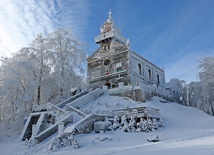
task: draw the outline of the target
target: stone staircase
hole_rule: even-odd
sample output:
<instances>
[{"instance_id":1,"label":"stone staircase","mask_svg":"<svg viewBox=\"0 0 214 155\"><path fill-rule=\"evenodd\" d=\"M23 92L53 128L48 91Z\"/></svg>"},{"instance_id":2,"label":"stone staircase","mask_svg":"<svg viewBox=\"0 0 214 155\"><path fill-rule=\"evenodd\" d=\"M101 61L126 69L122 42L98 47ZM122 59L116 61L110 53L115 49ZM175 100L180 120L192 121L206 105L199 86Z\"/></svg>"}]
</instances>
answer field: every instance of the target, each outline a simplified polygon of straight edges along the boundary
<instances>
[{"instance_id":1,"label":"stone staircase","mask_svg":"<svg viewBox=\"0 0 214 155\"><path fill-rule=\"evenodd\" d=\"M102 120L103 116L96 116L92 115L92 116L86 114L80 110L79 111L78 106L82 106L91 100L93 100L98 97L103 95L104 91L101 89L96 89L90 92L84 91L75 95L56 105L54 105L50 103L48 103L40 108L36 108L35 112L31 113L28 118L22 131L20 138L22 140L28 139L29 140L32 136L33 125L36 125L36 130L34 134L34 137L37 143L39 143L48 137L57 132L58 126L58 125L63 122L65 126L66 125L70 123L73 123L73 117L71 114L71 112L75 113L83 118L79 122L79 123L75 128L79 131L77 132L82 133L80 125L81 126L86 129L86 125L83 125L85 120L87 122L89 119L90 121L95 120Z\"/></svg>"}]
</instances>

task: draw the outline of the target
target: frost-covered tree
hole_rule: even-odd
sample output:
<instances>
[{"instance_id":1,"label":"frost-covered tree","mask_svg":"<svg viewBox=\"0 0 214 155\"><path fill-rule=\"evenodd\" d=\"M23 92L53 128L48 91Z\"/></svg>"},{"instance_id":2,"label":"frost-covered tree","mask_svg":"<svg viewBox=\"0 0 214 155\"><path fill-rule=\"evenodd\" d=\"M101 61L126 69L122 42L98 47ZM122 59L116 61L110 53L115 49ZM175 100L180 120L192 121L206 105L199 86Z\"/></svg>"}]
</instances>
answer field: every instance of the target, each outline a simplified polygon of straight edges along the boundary
<instances>
[{"instance_id":1,"label":"frost-covered tree","mask_svg":"<svg viewBox=\"0 0 214 155\"><path fill-rule=\"evenodd\" d=\"M29 71L33 73L33 77L31 77L34 82L33 86L34 86L36 90L35 93L36 97L36 101L35 104L38 105L46 101L45 98L46 93L45 92L49 91L46 88L47 83L45 83L45 80L50 78L51 74L50 75L51 67L49 63L49 51L47 48L47 39L42 36L42 34L38 34L35 39L31 42L30 47L26 47L21 49L18 53L28 56L28 60L27 61L33 68ZM42 95L43 93L43 97Z\"/></svg>"},{"instance_id":2,"label":"frost-covered tree","mask_svg":"<svg viewBox=\"0 0 214 155\"><path fill-rule=\"evenodd\" d=\"M85 55L82 43L78 39L70 30L59 29L45 37L41 34L37 35L28 48L26 47L17 52L10 58L1 58L2 65L0 67L0 120L7 122L18 122L32 110L32 106L47 103L47 102L58 103L60 99L64 99L70 95L70 89L74 87L84 87L83 76L84 70L82 66L85 61Z\"/></svg>"},{"instance_id":3,"label":"frost-covered tree","mask_svg":"<svg viewBox=\"0 0 214 155\"><path fill-rule=\"evenodd\" d=\"M205 57L200 60L200 64L199 66L201 70L199 73L200 81L201 79L202 88L203 88L201 93L202 99L202 100L204 104L205 111L209 112L208 113L213 115L214 113L214 57Z\"/></svg>"},{"instance_id":4,"label":"frost-covered tree","mask_svg":"<svg viewBox=\"0 0 214 155\"><path fill-rule=\"evenodd\" d=\"M171 79L169 83L172 95L173 98L177 101L183 103L181 104L186 104L188 102L187 99L187 86L186 81L177 79L176 78L172 78L174 79Z\"/></svg>"},{"instance_id":5,"label":"frost-covered tree","mask_svg":"<svg viewBox=\"0 0 214 155\"><path fill-rule=\"evenodd\" d=\"M33 78L34 76L32 70L34 69L32 65L28 62L29 58L28 55L18 52L18 53L14 55L10 58L2 58L2 64L0 68L0 72L1 72L0 76L1 82L0 88L1 96L1 111L2 121L7 121L8 123L17 121L29 112L35 100L35 93L34 95L35 90L33 86L34 81Z\"/></svg>"},{"instance_id":6,"label":"frost-covered tree","mask_svg":"<svg viewBox=\"0 0 214 155\"><path fill-rule=\"evenodd\" d=\"M61 28L48 35L47 39L48 41L48 48L51 52L50 63L52 67L52 74L54 77L56 81L56 83L58 87L58 94L60 99L66 96L66 92L69 92L70 88L75 87L83 87L83 77L80 75L83 75L84 71L83 67L83 63L85 60L86 56L84 52L84 44L78 41L78 38L71 31L64 29L61 29Z\"/></svg>"},{"instance_id":7,"label":"frost-covered tree","mask_svg":"<svg viewBox=\"0 0 214 155\"><path fill-rule=\"evenodd\" d=\"M32 47L24 48L24 50L30 53L27 53L34 56L34 57L33 61L37 67L37 69L33 71L34 73L35 78L37 82L36 90L37 94L37 104L39 105L41 101L42 87L45 87L42 83L46 77L46 80L50 75L50 66L48 66L48 54L47 43L47 39L42 36L42 34L40 34L32 41L31 46Z\"/></svg>"},{"instance_id":8,"label":"frost-covered tree","mask_svg":"<svg viewBox=\"0 0 214 155\"><path fill-rule=\"evenodd\" d=\"M198 75L199 75L200 81L196 82L192 82L188 85L183 81L178 80L178 79L170 81L172 83L171 87L178 92L177 99L180 98L180 103L190 106L198 108L209 114L214 115L214 57L203 57L199 62L199 67L201 70Z\"/></svg>"},{"instance_id":9,"label":"frost-covered tree","mask_svg":"<svg viewBox=\"0 0 214 155\"><path fill-rule=\"evenodd\" d=\"M189 82L188 89L188 98L189 104L187 105L194 107L200 108L201 107L200 102L201 104L200 100L202 96L201 97L202 93L202 86L201 82L191 82L190 84Z\"/></svg>"}]
</instances>

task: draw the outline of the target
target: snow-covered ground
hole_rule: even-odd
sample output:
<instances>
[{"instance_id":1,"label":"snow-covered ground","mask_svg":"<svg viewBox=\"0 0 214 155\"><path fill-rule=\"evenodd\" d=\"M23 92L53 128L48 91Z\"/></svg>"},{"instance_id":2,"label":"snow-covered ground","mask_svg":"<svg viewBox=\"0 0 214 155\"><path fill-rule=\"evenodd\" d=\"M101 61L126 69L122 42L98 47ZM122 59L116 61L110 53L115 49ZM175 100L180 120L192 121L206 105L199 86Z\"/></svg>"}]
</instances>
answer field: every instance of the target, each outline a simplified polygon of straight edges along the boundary
<instances>
[{"instance_id":1,"label":"snow-covered ground","mask_svg":"<svg viewBox=\"0 0 214 155\"><path fill-rule=\"evenodd\" d=\"M80 145L80 149L75 149L71 147L67 147L61 148L54 152L48 150L48 144L51 138L48 139L34 147L26 149L22 142L19 141L19 135L14 135L9 137L1 136L0 139L0 152L6 155L20 154L36 154L65 155L75 154L76 155L106 155L110 154L117 155L128 155L133 154L154 155L188 155L192 154L197 155L214 155L214 117L210 116L199 110L194 108L184 106L174 103L161 103L158 98L154 98L153 100L143 104L153 107L161 109L161 115L164 122L164 127L156 131L151 132L147 133L143 132L137 133L136 132L126 133L121 130L114 131L110 131L103 133L99 133L81 134L74 137L78 140ZM152 137L157 135L160 137L160 141L154 143L146 141L148 137ZM115 103L120 100L118 97L114 97ZM130 102L129 100L123 101L124 102Z\"/></svg>"}]
</instances>

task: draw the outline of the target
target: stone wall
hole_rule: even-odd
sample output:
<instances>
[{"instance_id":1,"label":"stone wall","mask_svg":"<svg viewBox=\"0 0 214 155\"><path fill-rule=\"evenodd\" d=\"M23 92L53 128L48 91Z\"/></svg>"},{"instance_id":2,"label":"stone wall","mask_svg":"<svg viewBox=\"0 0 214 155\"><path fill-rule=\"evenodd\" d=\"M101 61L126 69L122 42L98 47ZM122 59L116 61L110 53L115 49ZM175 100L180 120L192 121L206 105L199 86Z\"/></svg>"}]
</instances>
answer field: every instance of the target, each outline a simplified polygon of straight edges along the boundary
<instances>
[{"instance_id":1,"label":"stone wall","mask_svg":"<svg viewBox=\"0 0 214 155\"><path fill-rule=\"evenodd\" d=\"M105 57L94 62L88 63L88 83L89 87L93 89L95 88L99 88L108 83L112 86L109 87L117 87L119 82L124 82L126 85L131 82L130 81L128 74L129 64L128 51L123 51L121 52L116 54L112 53ZM109 62L111 63L107 66L105 66L104 62L107 60L111 61ZM117 65L119 63L123 64L121 65L121 69L119 71Z\"/></svg>"},{"instance_id":2,"label":"stone wall","mask_svg":"<svg viewBox=\"0 0 214 155\"><path fill-rule=\"evenodd\" d=\"M146 99L144 93L143 93L141 88L136 88L132 90L132 88L131 87L133 86L127 86L123 87L126 89L117 90L113 91L115 90L112 90L108 93L113 96L127 97L131 99L136 101L145 102ZM129 89L127 89L124 87L129 87Z\"/></svg>"}]
</instances>

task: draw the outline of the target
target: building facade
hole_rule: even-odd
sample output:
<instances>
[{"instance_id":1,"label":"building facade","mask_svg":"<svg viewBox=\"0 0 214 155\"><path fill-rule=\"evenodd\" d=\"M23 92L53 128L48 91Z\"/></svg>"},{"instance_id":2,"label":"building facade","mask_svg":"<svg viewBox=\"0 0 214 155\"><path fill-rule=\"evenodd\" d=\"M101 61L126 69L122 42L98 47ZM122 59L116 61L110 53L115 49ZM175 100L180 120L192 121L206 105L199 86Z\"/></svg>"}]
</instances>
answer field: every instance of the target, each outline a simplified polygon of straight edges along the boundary
<instances>
[{"instance_id":1,"label":"building facade","mask_svg":"<svg viewBox=\"0 0 214 155\"><path fill-rule=\"evenodd\" d=\"M125 86L126 85L136 84L140 85L143 84L152 85L154 84L158 86L165 83L165 75L164 70L158 67L144 58L139 55L130 49L130 44L128 39L124 38L121 34L120 30L114 25L111 13L110 11L107 19L101 27L100 30L101 34L95 37L95 42L100 45L98 49L89 57L87 59L87 76L88 86L93 89L96 88L106 86L109 88L113 88L118 87L119 82L123 82Z\"/></svg>"}]
</instances>

